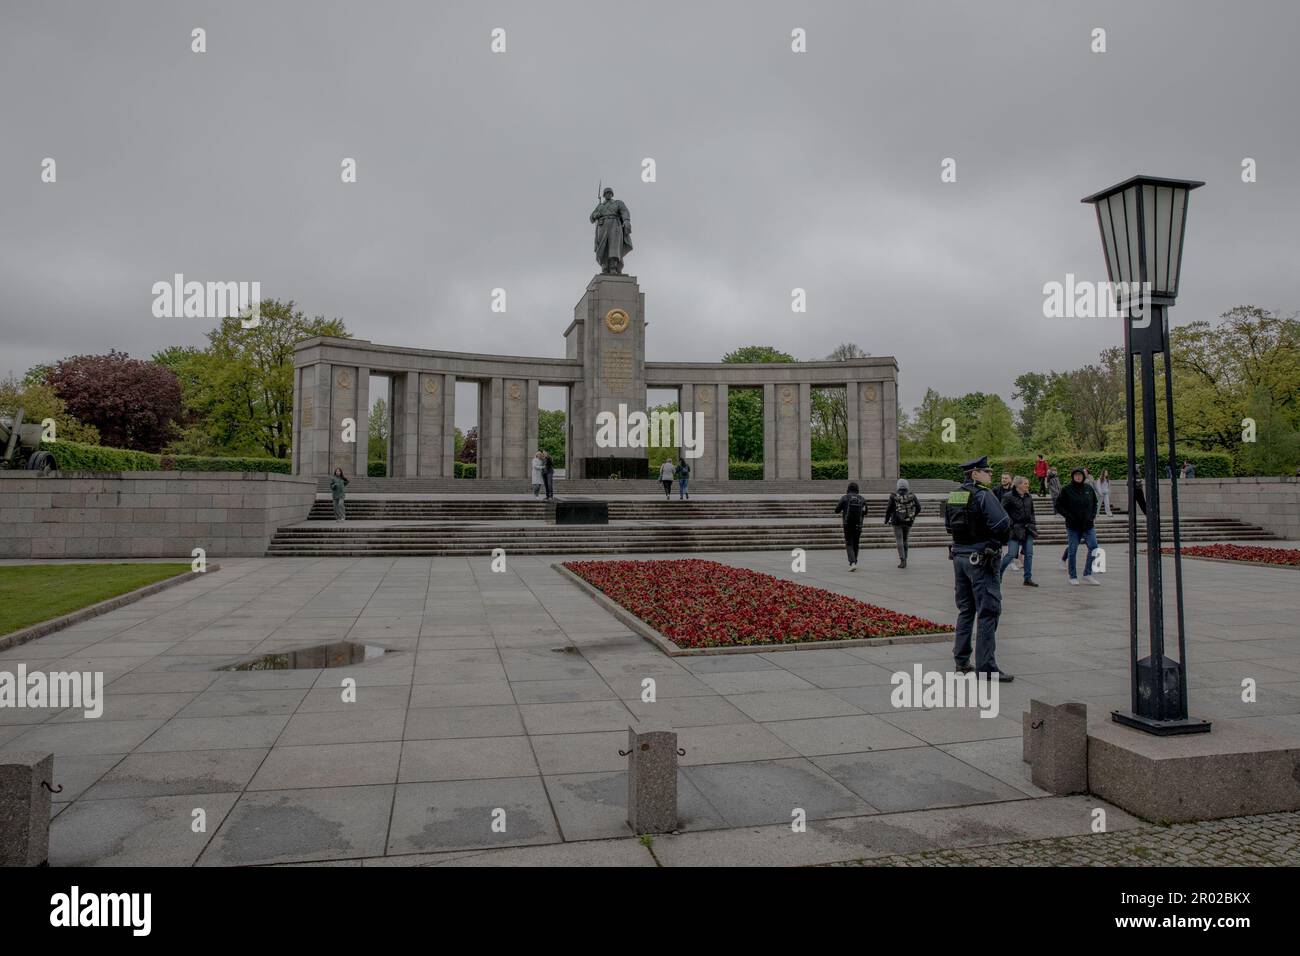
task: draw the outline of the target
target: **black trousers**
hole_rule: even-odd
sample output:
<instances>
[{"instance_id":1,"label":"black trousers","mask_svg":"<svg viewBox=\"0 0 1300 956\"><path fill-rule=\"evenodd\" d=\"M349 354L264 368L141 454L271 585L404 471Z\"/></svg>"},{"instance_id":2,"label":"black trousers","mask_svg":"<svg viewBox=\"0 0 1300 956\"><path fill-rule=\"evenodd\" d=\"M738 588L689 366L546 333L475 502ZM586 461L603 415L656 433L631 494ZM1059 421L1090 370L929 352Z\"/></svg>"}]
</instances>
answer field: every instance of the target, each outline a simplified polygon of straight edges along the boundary
<instances>
[{"instance_id":1,"label":"black trousers","mask_svg":"<svg viewBox=\"0 0 1300 956\"><path fill-rule=\"evenodd\" d=\"M844 535L848 560L850 564L856 564L858 560L860 538L862 530L862 523L844 523Z\"/></svg>"}]
</instances>

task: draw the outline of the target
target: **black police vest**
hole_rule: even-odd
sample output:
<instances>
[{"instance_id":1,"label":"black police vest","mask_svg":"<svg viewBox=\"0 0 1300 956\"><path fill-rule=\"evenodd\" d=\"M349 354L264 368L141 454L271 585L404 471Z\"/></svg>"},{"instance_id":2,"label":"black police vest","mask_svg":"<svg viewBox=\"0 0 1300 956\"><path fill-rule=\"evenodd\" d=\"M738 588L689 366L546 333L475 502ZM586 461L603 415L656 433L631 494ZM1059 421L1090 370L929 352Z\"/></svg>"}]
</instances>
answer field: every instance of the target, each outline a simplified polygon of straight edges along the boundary
<instances>
[{"instance_id":1,"label":"black police vest","mask_svg":"<svg viewBox=\"0 0 1300 956\"><path fill-rule=\"evenodd\" d=\"M963 486L951 493L944 506L944 517L946 530L950 533L955 545L972 545L989 539L990 533L981 508L978 507L977 496L985 489Z\"/></svg>"}]
</instances>

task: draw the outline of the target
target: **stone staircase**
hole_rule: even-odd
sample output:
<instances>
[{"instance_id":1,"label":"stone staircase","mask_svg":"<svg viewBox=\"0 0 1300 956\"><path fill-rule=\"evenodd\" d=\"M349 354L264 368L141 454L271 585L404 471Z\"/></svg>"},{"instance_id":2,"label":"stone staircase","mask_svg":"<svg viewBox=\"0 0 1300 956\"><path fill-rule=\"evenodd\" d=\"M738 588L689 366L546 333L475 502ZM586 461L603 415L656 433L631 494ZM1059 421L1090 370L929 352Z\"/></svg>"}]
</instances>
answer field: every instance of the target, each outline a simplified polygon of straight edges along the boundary
<instances>
[{"instance_id":1,"label":"stone staircase","mask_svg":"<svg viewBox=\"0 0 1300 956\"><path fill-rule=\"evenodd\" d=\"M278 529L268 548L267 556L483 556L500 547L512 554L628 554L786 550L837 550L843 547L839 520L828 513L834 505L828 501L610 501L611 525L559 526L545 523L543 503L532 501L406 501L394 499L348 500L349 522L309 521ZM1231 518L1183 517L1182 537L1185 542L1274 539L1271 533ZM911 544L915 547L945 547L950 541L934 511L938 503L926 501L930 516L923 516L912 529ZM893 548L893 529L882 524L883 499L872 502L861 542L862 548ZM1039 518L1038 548L1062 546L1066 539L1064 523L1053 515ZM1127 517L1100 518L1096 529L1101 544L1123 544L1127 539ZM330 517L330 502L318 499L312 518ZM1165 522L1165 540L1172 540L1172 525ZM383 521L387 524L361 524L357 521Z\"/></svg>"}]
</instances>

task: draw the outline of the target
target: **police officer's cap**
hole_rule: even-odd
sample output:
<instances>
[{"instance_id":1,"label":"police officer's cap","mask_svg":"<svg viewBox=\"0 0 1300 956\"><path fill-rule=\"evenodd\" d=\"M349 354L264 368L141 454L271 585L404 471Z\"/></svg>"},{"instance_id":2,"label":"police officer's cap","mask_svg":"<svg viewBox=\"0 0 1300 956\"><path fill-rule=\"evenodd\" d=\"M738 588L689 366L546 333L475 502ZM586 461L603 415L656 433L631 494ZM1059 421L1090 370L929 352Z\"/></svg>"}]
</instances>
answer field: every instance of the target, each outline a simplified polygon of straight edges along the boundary
<instances>
[{"instance_id":1,"label":"police officer's cap","mask_svg":"<svg viewBox=\"0 0 1300 956\"><path fill-rule=\"evenodd\" d=\"M963 472L970 472L974 470L988 470L990 466L987 455L960 465Z\"/></svg>"}]
</instances>

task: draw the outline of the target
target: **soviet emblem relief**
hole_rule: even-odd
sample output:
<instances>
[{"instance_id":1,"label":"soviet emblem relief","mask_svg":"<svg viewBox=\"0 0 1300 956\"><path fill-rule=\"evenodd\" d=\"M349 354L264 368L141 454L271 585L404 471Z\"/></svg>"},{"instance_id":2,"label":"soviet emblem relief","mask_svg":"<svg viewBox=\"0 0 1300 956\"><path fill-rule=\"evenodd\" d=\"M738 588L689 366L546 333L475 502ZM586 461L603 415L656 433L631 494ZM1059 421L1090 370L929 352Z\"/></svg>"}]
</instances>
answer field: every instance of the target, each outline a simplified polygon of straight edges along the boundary
<instances>
[{"instance_id":1,"label":"soviet emblem relief","mask_svg":"<svg viewBox=\"0 0 1300 956\"><path fill-rule=\"evenodd\" d=\"M619 308L614 308L607 312L604 319L607 328L614 333L621 333L627 329L630 323L630 318L627 312Z\"/></svg>"},{"instance_id":2,"label":"soviet emblem relief","mask_svg":"<svg viewBox=\"0 0 1300 956\"><path fill-rule=\"evenodd\" d=\"M868 384L863 387L862 392L863 399L868 402L874 402L877 398L877 387L873 384Z\"/></svg>"},{"instance_id":3,"label":"soviet emblem relief","mask_svg":"<svg viewBox=\"0 0 1300 956\"><path fill-rule=\"evenodd\" d=\"M339 388L344 389L350 388L352 384L352 376L346 371L341 371L336 381Z\"/></svg>"}]
</instances>

